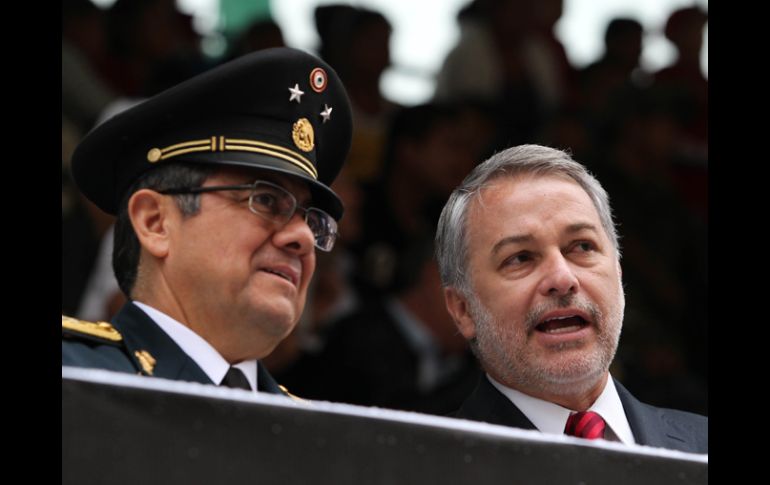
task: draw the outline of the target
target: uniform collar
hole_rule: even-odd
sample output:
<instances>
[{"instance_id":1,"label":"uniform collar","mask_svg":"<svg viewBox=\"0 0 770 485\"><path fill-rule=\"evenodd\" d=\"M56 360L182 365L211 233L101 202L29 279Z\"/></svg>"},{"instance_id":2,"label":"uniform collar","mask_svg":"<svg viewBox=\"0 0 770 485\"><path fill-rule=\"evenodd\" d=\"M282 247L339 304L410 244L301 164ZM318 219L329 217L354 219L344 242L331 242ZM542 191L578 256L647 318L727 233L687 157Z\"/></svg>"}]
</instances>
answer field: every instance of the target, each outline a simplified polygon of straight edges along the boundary
<instances>
[{"instance_id":1,"label":"uniform collar","mask_svg":"<svg viewBox=\"0 0 770 485\"><path fill-rule=\"evenodd\" d=\"M221 383L230 366L217 350L204 339L188 327L164 313L142 302L134 301L133 303L150 317L179 347L182 351L200 367L213 383L217 384ZM243 371L252 389L257 390L257 360L249 360L233 365Z\"/></svg>"}]
</instances>

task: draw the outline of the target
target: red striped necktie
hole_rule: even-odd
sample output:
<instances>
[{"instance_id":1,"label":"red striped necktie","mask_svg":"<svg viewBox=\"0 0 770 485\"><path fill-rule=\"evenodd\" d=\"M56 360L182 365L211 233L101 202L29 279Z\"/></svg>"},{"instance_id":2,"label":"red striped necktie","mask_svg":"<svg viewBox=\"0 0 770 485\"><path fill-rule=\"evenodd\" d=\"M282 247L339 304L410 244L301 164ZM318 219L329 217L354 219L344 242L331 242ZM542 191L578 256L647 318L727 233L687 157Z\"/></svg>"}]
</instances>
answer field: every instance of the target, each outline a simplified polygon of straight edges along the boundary
<instances>
[{"instance_id":1,"label":"red striped necktie","mask_svg":"<svg viewBox=\"0 0 770 485\"><path fill-rule=\"evenodd\" d=\"M564 432L568 435L591 440L600 438L604 438L604 433L606 424L603 418L599 414L589 411L587 412L578 412L570 416L567 421Z\"/></svg>"}]
</instances>

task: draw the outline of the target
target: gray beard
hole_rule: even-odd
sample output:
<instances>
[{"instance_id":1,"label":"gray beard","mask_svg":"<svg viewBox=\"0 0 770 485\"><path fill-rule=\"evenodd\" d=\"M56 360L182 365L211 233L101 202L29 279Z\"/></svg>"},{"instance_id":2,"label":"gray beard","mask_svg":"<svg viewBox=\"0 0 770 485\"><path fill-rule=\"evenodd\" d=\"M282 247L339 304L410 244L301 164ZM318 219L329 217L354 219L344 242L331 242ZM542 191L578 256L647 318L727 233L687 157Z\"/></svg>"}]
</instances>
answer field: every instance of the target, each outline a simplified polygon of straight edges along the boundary
<instances>
[{"instance_id":1,"label":"gray beard","mask_svg":"<svg viewBox=\"0 0 770 485\"><path fill-rule=\"evenodd\" d=\"M476 336L471 342L471 349L487 371L506 385L524 391L534 389L558 396L572 396L589 391L607 372L616 352L620 337L625 300L623 296L615 315L605 315L590 301L570 295L553 299L534 308L525 315L524 328L516 328L516 324L505 325L495 320L489 312L472 293L468 300L470 314L476 324ZM524 342L532 333L544 314L552 310L573 306L588 313L594 322L599 344L597 350L572 361L570 365L558 369L535 365L524 355L516 355L515 350L507 347L507 343ZM580 344L576 342L563 344L553 350L561 351Z\"/></svg>"}]
</instances>

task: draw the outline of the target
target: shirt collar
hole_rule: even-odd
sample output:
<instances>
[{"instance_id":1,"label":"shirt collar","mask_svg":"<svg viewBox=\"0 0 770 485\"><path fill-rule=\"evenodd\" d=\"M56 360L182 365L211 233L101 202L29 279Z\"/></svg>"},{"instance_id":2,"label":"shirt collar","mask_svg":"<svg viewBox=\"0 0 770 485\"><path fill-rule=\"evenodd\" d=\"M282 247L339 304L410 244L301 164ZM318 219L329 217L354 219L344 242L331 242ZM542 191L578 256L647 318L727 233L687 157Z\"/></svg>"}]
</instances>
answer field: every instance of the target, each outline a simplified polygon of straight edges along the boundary
<instances>
[{"instance_id":1,"label":"shirt collar","mask_svg":"<svg viewBox=\"0 0 770 485\"><path fill-rule=\"evenodd\" d=\"M609 427L615 434L619 441L625 444L634 444L635 442L632 432L621 401L614 383L612 376L608 376L607 383L603 391L589 410L596 412L602 416Z\"/></svg>"},{"instance_id":2,"label":"shirt collar","mask_svg":"<svg viewBox=\"0 0 770 485\"><path fill-rule=\"evenodd\" d=\"M230 367L229 363L219 354L217 350L204 339L188 327L162 312L146 304L136 301L132 302L149 315L152 319L204 372L216 385L220 384ZM232 365L243 371L253 390L257 390L257 360L248 360Z\"/></svg>"},{"instance_id":3,"label":"shirt collar","mask_svg":"<svg viewBox=\"0 0 770 485\"><path fill-rule=\"evenodd\" d=\"M562 435L568 418L573 411L557 404L536 398L506 386L500 383L487 374L489 381L521 411L535 426L539 430L545 433ZM603 391L594 403L588 410L596 412L602 416L617 440L625 444L631 444L635 443L629 424L612 378L610 375Z\"/></svg>"}]
</instances>

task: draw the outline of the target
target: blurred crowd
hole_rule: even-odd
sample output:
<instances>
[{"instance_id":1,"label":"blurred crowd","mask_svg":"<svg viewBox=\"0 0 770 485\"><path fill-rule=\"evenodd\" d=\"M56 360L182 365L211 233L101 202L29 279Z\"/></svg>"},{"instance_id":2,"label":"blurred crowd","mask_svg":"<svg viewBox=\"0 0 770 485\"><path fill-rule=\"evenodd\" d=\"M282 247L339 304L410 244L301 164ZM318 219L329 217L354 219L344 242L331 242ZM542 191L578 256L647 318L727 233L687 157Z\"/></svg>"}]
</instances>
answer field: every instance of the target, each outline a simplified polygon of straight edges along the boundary
<instances>
[{"instance_id":1,"label":"blurred crowd","mask_svg":"<svg viewBox=\"0 0 770 485\"><path fill-rule=\"evenodd\" d=\"M640 64L645 28L634 18L613 18L605 28L603 55L581 70L571 65L553 27L562 14L563 0L472 0L457 15L461 36L436 75L436 94L427 104L405 107L383 97L379 79L391 64L389 42L394 28L382 12L346 5L326 5L315 8L315 25L320 41L316 52L338 71L353 105L354 135L348 162L333 187L347 206L334 252L318 254L318 263L304 315L296 330L265 362L277 380L302 397L443 414L453 411L473 388L480 370L446 311L433 252L433 237L438 216L450 192L474 166L496 151L522 143L536 143L568 150L594 173L608 191L619 228L627 302L623 338L611 372L645 402L707 414L707 288L708 84L699 64L707 13L696 6L675 10L661 28L678 53L673 64L657 72L646 72ZM70 180L68 162L75 145L95 124L129 106L225 61L259 49L285 45L280 26L268 19L258 20L229 40L228 52L218 60L205 57L191 17L178 11L174 0L118 0L106 11L85 0L63 0L62 47L62 313L85 319L108 320L124 300L111 273L112 220L80 195Z\"/></svg>"}]
</instances>

